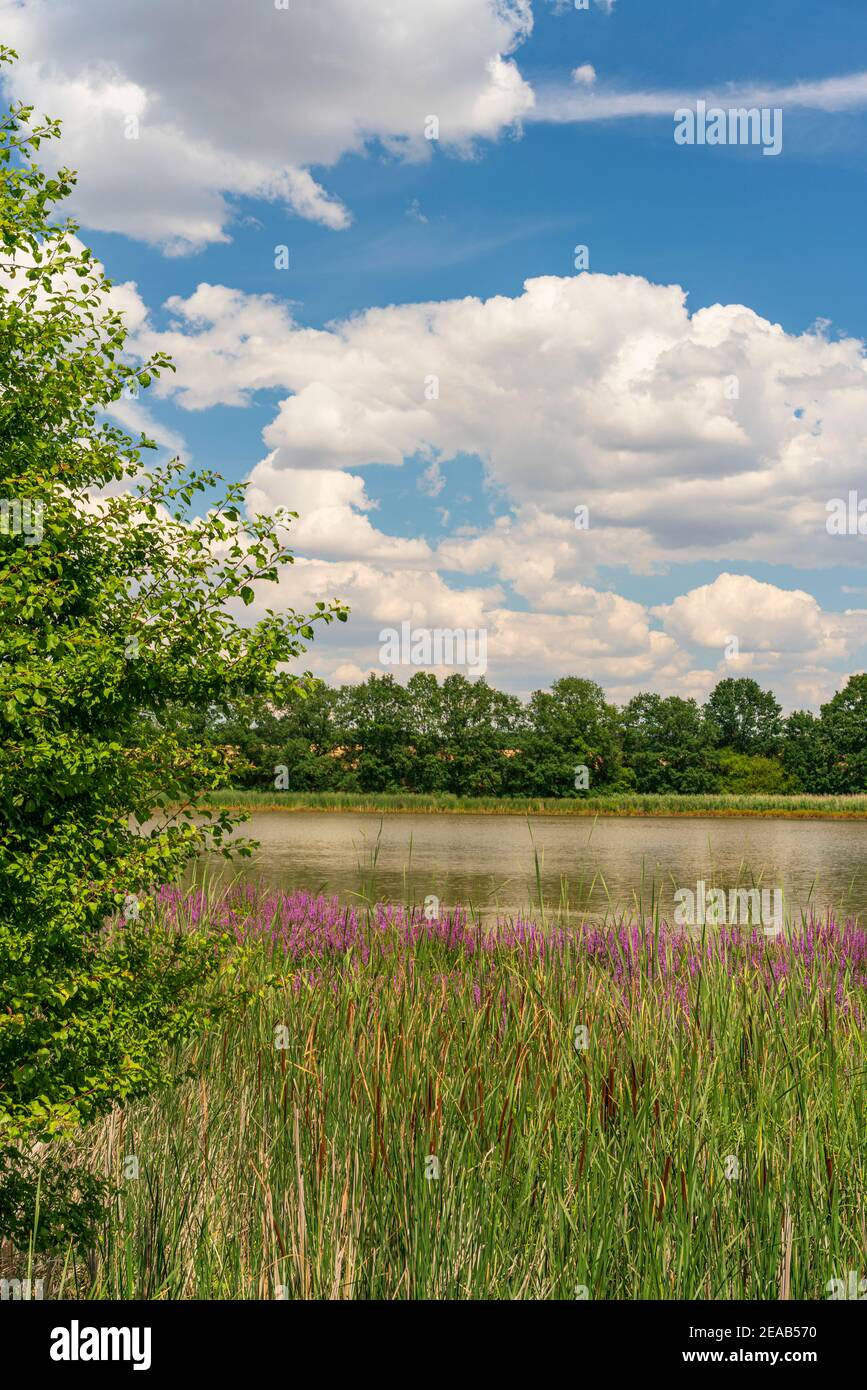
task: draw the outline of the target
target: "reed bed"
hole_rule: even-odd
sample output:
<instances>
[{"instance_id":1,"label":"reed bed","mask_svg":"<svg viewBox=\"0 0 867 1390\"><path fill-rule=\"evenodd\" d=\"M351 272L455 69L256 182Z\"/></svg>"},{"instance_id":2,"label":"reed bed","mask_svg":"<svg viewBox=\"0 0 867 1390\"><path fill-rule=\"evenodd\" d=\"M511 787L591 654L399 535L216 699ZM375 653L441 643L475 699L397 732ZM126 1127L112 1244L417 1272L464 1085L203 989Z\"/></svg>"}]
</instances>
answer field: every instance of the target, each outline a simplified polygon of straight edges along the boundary
<instances>
[{"instance_id":1,"label":"reed bed","mask_svg":"<svg viewBox=\"0 0 867 1390\"><path fill-rule=\"evenodd\" d=\"M431 814L614 816L753 817L821 819L854 819L867 817L867 795L772 795L768 794L690 795L629 793L568 798L476 797L442 793L273 792L226 789L208 794L211 806L267 811L337 811L363 813L385 812Z\"/></svg>"},{"instance_id":2,"label":"reed bed","mask_svg":"<svg viewBox=\"0 0 867 1390\"><path fill-rule=\"evenodd\" d=\"M96 1250L66 1255L50 1281L60 1296L132 1299L525 1299L824 1299L829 1280L867 1271L865 1052L867 933L853 921L806 919L774 939L753 928L710 929L697 938L656 918L558 925L522 917L485 927L457 908L432 921L418 908L350 909L329 898L237 887L220 898L163 889L157 911L169 929L204 931L235 940L235 963L251 992L246 1006L178 1054L175 1085L82 1134L78 1147L113 1184L112 1207Z\"/></svg>"}]
</instances>

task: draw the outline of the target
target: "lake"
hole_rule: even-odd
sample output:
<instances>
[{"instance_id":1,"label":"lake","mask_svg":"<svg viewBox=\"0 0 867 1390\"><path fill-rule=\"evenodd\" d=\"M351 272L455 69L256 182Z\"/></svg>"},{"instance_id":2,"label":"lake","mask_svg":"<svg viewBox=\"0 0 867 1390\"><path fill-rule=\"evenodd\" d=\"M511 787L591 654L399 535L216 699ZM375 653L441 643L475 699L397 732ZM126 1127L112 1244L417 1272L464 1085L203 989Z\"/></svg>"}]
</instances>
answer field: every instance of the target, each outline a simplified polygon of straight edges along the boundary
<instances>
[{"instance_id":1,"label":"lake","mask_svg":"<svg viewBox=\"0 0 867 1390\"><path fill-rule=\"evenodd\" d=\"M867 823L856 821L652 818L598 818L544 817L335 813L304 811L254 814L241 832L261 844L252 860L214 861L217 874L263 881L274 887L328 892L351 904L362 894L372 899L420 902L434 894L443 906L470 905L486 915L538 907L537 862L546 905L553 907L568 898L569 910L599 913L657 899L670 916L676 888L695 888L699 879L727 890L743 885L783 890L787 915L831 905L867 917Z\"/></svg>"}]
</instances>

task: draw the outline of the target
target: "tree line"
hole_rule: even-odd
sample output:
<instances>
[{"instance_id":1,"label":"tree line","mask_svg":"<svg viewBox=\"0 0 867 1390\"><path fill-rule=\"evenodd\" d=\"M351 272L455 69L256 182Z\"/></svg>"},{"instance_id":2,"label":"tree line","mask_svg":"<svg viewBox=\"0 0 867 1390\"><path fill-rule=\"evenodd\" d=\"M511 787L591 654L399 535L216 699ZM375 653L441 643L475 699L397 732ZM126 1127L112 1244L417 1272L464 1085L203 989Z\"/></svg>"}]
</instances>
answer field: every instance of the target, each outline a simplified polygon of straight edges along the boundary
<instances>
[{"instance_id":1,"label":"tree line","mask_svg":"<svg viewBox=\"0 0 867 1390\"><path fill-rule=\"evenodd\" d=\"M641 692L621 708L608 701L598 683L568 676L524 700L456 673L441 681L432 673L418 672L403 686L390 674L370 676L364 683L336 688L317 683L285 710L248 702L199 711L186 728L190 739L232 750L235 787L260 790L452 793L465 796L568 797L617 792L668 793L852 793L867 791L867 674L856 675L816 714L800 710L785 717L775 695L750 678L721 679L703 706L693 699Z\"/></svg>"}]
</instances>

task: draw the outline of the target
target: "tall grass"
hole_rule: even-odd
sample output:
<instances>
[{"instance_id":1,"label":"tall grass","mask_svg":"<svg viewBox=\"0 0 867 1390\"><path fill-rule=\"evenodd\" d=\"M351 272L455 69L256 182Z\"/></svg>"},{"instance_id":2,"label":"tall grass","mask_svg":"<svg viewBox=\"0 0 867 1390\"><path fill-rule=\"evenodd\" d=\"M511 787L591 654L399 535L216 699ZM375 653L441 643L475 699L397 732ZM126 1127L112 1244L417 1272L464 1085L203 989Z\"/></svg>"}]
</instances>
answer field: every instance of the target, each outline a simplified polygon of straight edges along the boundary
<instances>
[{"instance_id":1,"label":"tall grass","mask_svg":"<svg viewBox=\"0 0 867 1390\"><path fill-rule=\"evenodd\" d=\"M804 818L867 818L867 795L832 796L794 795L755 795L595 794L582 798L470 797L445 793L261 792L228 789L208 794L212 805L274 811L326 811L439 813L591 816L600 815L645 816L762 816Z\"/></svg>"},{"instance_id":2,"label":"tall grass","mask_svg":"<svg viewBox=\"0 0 867 1390\"><path fill-rule=\"evenodd\" d=\"M393 906L358 912L300 894L260 897L247 888L219 904L167 897L162 910L189 929L233 930L243 975L256 992L246 1010L178 1055L175 1086L80 1136L80 1147L115 1186L111 1213L96 1251L58 1261L49 1285L58 1296L110 1298L576 1298L825 1298L827 1281L865 1268L867 1178L864 1020L867 944L863 928L832 923L793 926L777 941L745 927L692 940L658 922L543 927L520 919L488 932L456 911L437 923ZM139 1178L124 1179L124 1160L138 1158Z\"/></svg>"}]
</instances>

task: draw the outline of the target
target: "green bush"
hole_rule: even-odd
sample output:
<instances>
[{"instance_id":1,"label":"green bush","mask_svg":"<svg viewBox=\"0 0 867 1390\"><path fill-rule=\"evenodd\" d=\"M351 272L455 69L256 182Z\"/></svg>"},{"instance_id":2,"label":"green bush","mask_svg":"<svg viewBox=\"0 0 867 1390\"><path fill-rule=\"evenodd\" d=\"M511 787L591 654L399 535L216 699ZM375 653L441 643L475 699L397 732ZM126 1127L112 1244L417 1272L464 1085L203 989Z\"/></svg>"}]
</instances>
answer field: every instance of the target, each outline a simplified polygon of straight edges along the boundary
<instances>
[{"instance_id":1,"label":"green bush","mask_svg":"<svg viewBox=\"0 0 867 1390\"><path fill-rule=\"evenodd\" d=\"M742 754L726 748L718 753L720 768L718 787L722 794L782 794L793 793L799 789L796 781L777 759L765 756Z\"/></svg>"}]
</instances>

